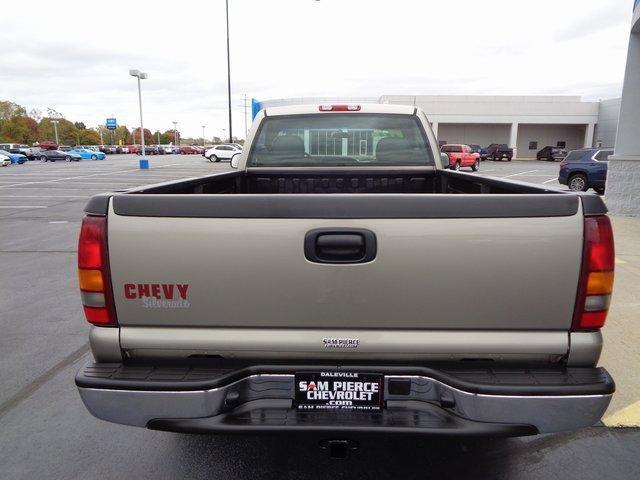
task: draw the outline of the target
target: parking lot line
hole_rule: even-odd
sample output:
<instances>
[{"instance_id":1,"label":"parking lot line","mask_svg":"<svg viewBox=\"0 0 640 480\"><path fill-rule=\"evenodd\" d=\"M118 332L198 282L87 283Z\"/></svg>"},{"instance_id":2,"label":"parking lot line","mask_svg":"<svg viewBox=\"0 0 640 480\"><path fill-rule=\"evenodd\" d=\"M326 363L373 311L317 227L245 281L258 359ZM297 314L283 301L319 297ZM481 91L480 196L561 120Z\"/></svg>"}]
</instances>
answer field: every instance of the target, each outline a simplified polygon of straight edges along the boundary
<instances>
[{"instance_id":1,"label":"parking lot line","mask_svg":"<svg viewBox=\"0 0 640 480\"><path fill-rule=\"evenodd\" d=\"M61 198L87 198L91 195L0 195L0 199L5 198Z\"/></svg>"},{"instance_id":2,"label":"parking lot line","mask_svg":"<svg viewBox=\"0 0 640 480\"><path fill-rule=\"evenodd\" d=\"M542 183L545 184L550 183L558 180L556 179L558 178L553 178L549 180L548 180Z\"/></svg>"},{"instance_id":3,"label":"parking lot line","mask_svg":"<svg viewBox=\"0 0 640 480\"><path fill-rule=\"evenodd\" d=\"M22 205L18 205L14 206L0 206L0 209L29 209L34 208L39 209L48 208L48 206L43 206L39 205L35 206L29 205L30 206Z\"/></svg>"},{"instance_id":4,"label":"parking lot line","mask_svg":"<svg viewBox=\"0 0 640 480\"><path fill-rule=\"evenodd\" d=\"M100 176L129 172L138 171L141 169L137 168L133 168L131 169L121 170L117 171L96 173L92 174L75 176L71 177L65 177L57 179L46 180L29 182L25 182L17 183L6 185L0 185L0 189L5 188L17 187L25 185L43 184L50 183L55 183L67 180L72 180ZM173 166L181 165L179 162L174 164L170 164L153 167L157 169Z\"/></svg>"},{"instance_id":5,"label":"parking lot line","mask_svg":"<svg viewBox=\"0 0 640 480\"><path fill-rule=\"evenodd\" d=\"M524 175L528 173L533 173L539 171L537 170L530 170L532 171L527 171L513 174L501 177L502 178L511 178L511 177Z\"/></svg>"},{"instance_id":6,"label":"parking lot line","mask_svg":"<svg viewBox=\"0 0 640 480\"><path fill-rule=\"evenodd\" d=\"M607 426L640 426L640 401L638 401L621 410L620 410L605 418L602 422Z\"/></svg>"}]
</instances>

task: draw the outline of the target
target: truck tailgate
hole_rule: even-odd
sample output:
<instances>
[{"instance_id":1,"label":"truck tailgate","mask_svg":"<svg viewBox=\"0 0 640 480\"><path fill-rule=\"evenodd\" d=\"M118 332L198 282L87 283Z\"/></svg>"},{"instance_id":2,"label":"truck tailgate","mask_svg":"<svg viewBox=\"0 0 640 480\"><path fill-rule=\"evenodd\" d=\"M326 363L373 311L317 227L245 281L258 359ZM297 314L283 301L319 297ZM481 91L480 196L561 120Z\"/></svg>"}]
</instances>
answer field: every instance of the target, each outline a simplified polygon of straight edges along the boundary
<instances>
[{"instance_id":1,"label":"truck tailgate","mask_svg":"<svg viewBox=\"0 0 640 480\"><path fill-rule=\"evenodd\" d=\"M110 264L118 321L122 327L206 327L352 329L569 331L578 283L582 243L582 211L573 216L514 218L400 218L396 219L196 218L141 217L116 215L111 207L108 219ZM365 264L315 264L305 258L304 243L306 232L321 228L368 229L375 234L378 246L374 260Z\"/></svg>"}]
</instances>

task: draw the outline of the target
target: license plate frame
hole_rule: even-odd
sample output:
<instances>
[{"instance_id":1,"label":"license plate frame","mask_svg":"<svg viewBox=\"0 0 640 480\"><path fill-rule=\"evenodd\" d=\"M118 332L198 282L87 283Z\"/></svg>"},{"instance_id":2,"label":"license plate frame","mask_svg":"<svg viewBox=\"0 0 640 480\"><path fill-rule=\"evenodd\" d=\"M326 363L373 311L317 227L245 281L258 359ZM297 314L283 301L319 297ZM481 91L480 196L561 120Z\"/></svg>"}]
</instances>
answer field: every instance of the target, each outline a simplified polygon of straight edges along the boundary
<instances>
[{"instance_id":1,"label":"license plate frame","mask_svg":"<svg viewBox=\"0 0 640 480\"><path fill-rule=\"evenodd\" d=\"M361 412L380 412L384 407L384 375L377 373L346 372L340 371L316 371L312 372L296 372L294 376L295 380L294 387L294 405L298 410L307 411L338 411Z\"/></svg>"}]
</instances>

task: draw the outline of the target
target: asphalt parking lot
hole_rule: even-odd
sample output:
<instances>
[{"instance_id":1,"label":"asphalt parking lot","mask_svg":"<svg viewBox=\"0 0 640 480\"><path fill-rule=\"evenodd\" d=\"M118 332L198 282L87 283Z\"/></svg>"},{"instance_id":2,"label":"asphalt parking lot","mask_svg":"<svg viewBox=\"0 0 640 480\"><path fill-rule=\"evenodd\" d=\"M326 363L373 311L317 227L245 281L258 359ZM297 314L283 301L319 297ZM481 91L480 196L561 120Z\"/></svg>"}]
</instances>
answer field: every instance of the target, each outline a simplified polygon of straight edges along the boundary
<instances>
[{"instance_id":1,"label":"asphalt parking lot","mask_svg":"<svg viewBox=\"0 0 640 480\"><path fill-rule=\"evenodd\" d=\"M317 446L318 438L283 437L276 440L250 437L183 435L156 432L105 423L93 418L83 407L72 380L77 369L89 356L87 326L82 313L76 281L76 243L83 207L92 194L227 170L229 163L211 164L200 155L150 157L151 170L139 170L136 155L120 155L97 161L43 163L33 162L0 169L0 263L3 282L0 297L0 348L2 364L0 371L0 478L83 478L358 478L635 478L640 470L640 429L631 427L640 396L640 357L638 351L640 326L633 323L639 306L633 287L640 279L638 221L614 218L614 227L623 234L617 245L617 287L605 336L606 345L602 361L617 379L618 389L608 415L627 428L599 426L572 433L513 439L424 439L362 438L361 447L349 460L332 461ZM486 162L482 162L480 174L557 186L557 164L540 161Z\"/></svg>"}]
</instances>

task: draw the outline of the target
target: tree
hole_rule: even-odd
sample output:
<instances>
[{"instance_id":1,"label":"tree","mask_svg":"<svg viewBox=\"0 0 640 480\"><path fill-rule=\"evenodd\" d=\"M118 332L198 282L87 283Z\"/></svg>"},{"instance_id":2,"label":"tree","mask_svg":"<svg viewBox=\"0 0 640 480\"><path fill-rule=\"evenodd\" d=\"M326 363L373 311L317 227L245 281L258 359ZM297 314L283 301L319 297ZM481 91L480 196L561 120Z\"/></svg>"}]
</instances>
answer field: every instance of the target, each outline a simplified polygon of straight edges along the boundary
<instances>
[{"instance_id":1,"label":"tree","mask_svg":"<svg viewBox=\"0 0 640 480\"><path fill-rule=\"evenodd\" d=\"M129 130L126 126L118 126L114 132L114 137L116 145L117 144L126 144L131 134Z\"/></svg>"},{"instance_id":2,"label":"tree","mask_svg":"<svg viewBox=\"0 0 640 480\"><path fill-rule=\"evenodd\" d=\"M98 131L91 129L85 129L83 130L79 130L79 134L80 144L85 145L96 145L100 144L100 136Z\"/></svg>"},{"instance_id":3,"label":"tree","mask_svg":"<svg viewBox=\"0 0 640 480\"><path fill-rule=\"evenodd\" d=\"M0 120L0 140L4 142L14 142L18 143L31 144L39 140L39 126L35 120L26 116L15 116L5 120Z\"/></svg>"},{"instance_id":4,"label":"tree","mask_svg":"<svg viewBox=\"0 0 640 480\"><path fill-rule=\"evenodd\" d=\"M138 127L131 132L131 137L128 138L128 143L137 145L141 144L140 128ZM144 132L145 145L150 145L154 142L152 133L147 129L145 127Z\"/></svg>"},{"instance_id":5,"label":"tree","mask_svg":"<svg viewBox=\"0 0 640 480\"><path fill-rule=\"evenodd\" d=\"M74 122L74 126L79 130L84 130L86 129L86 125L82 122Z\"/></svg>"},{"instance_id":6,"label":"tree","mask_svg":"<svg viewBox=\"0 0 640 480\"><path fill-rule=\"evenodd\" d=\"M7 120L14 117L19 116L26 116L26 110L21 106L13 102L7 101L0 101L0 120Z\"/></svg>"},{"instance_id":7,"label":"tree","mask_svg":"<svg viewBox=\"0 0 640 480\"><path fill-rule=\"evenodd\" d=\"M162 135L162 137L166 138L166 143L172 143L177 146L176 138L175 140L174 134L174 130L166 130ZM180 133L181 132L177 131L177 138L180 139Z\"/></svg>"}]
</instances>

